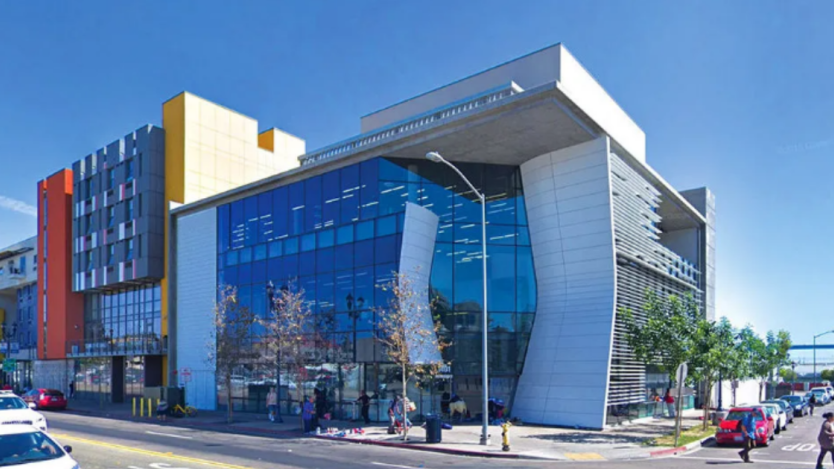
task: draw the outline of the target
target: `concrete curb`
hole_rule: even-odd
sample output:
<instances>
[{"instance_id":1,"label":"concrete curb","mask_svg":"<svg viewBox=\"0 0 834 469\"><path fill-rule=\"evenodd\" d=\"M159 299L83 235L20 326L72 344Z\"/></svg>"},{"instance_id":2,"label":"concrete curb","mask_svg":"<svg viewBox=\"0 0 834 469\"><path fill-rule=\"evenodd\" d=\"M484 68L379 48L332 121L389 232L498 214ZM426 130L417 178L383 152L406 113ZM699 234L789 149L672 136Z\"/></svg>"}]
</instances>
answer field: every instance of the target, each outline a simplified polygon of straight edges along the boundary
<instances>
[{"instance_id":1,"label":"concrete curb","mask_svg":"<svg viewBox=\"0 0 834 469\"><path fill-rule=\"evenodd\" d=\"M417 444L399 443L371 440L364 440L340 437L333 437L325 435L318 435L313 438L331 441L337 441L349 443L379 446L412 450L448 454L459 456L478 457L497 459L516 459L558 461L563 461L563 459L540 457L514 453L486 453L477 451L463 450L433 446L428 446Z\"/></svg>"},{"instance_id":2,"label":"concrete curb","mask_svg":"<svg viewBox=\"0 0 834 469\"><path fill-rule=\"evenodd\" d=\"M692 442L684 446L673 448L669 448L652 452L650 454L650 458L669 456L681 454L688 452L700 447L709 445L715 441L714 436L709 436L698 441Z\"/></svg>"}]
</instances>

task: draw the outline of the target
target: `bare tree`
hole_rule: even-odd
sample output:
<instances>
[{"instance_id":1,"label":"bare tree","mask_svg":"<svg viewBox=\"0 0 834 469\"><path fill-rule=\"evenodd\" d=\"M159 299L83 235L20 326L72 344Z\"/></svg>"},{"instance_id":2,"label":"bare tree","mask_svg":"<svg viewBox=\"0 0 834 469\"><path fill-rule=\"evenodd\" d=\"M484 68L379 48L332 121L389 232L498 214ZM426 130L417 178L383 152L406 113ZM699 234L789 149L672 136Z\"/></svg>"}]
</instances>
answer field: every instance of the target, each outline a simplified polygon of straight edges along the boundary
<instances>
[{"instance_id":1,"label":"bare tree","mask_svg":"<svg viewBox=\"0 0 834 469\"><path fill-rule=\"evenodd\" d=\"M278 382L280 395L280 387L281 367L285 368L289 377L295 382L297 398L302 410L300 416L303 422L303 382L306 378L307 372L306 365L315 361L316 357L316 342L314 336L314 322L315 318L305 299L305 292L302 288L296 289L290 284L275 292L267 316L259 321L265 330L262 342L270 362L278 363Z\"/></svg>"},{"instance_id":2,"label":"bare tree","mask_svg":"<svg viewBox=\"0 0 834 469\"><path fill-rule=\"evenodd\" d=\"M441 325L438 319L431 315L431 305L428 299L428 292L416 287L413 276L395 272L393 281L378 287L391 294L387 305L376 308L378 316L378 329L377 340L383 347L388 358L400 368L402 379L403 399L401 403L402 409L403 440L407 440L408 436L407 418L409 402L407 395L407 388L409 380L414 377L425 379L435 376L445 364L441 357L441 352L450 344L439 336Z\"/></svg>"},{"instance_id":3,"label":"bare tree","mask_svg":"<svg viewBox=\"0 0 834 469\"><path fill-rule=\"evenodd\" d=\"M215 368L218 379L223 382L226 388L227 419L229 423L233 423L232 382L235 372L254 359L256 354L253 346L252 327L256 323L257 318L248 307L239 302L237 290L234 286L223 285L218 288L218 298L215 303L214 310L214 327L207 345L208 352L207 363Z\"/></svg>"}]
</instances>

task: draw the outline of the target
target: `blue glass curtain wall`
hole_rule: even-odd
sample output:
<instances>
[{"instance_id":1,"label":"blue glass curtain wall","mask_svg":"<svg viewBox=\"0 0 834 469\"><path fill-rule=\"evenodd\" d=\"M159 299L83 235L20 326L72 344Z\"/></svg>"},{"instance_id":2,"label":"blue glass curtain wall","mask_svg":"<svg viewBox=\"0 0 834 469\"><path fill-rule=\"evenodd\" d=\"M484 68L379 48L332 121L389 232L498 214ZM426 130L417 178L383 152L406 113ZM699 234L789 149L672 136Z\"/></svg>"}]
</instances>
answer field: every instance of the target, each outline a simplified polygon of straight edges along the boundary
<instances>
[{"instance_id":1,"label":"blue glass curtain wall","mask_svg":"<svg viewBox=\"0 0 834 469\"><path fill-rule=\"evenodd\" d=\"M320 374L316 386L339 390L331 399L341 402L358 394L359 386L378 391L383 380L378 367L385 366L382 352L373 339L377 319L372 309L387 302L386 293L375 287L390 281L397 268L407 201L431 209L440 219L431 277L431 293L437 297L437 312L453 345L446 351L455 376L480 376L482 293L481 207L471 190L447 167L420 160L377 158L265 192L218 207L218 284L236 285L241 301L261 316L267 313L269 291L292 284L304 288L308 304L321 317L319 335L338 347L327 356L329 371ZM460 164L461 171L487 196L488 244L491 368L494 377L514 380L519 374L536 308L536 286L519 170L513 166ZM239 410L260 410L267 389L245 387L232 393L239 397ZM265 384L265 375L276 376L270 365L252 366L251 381Z\"/></svg>"}]
</instances>

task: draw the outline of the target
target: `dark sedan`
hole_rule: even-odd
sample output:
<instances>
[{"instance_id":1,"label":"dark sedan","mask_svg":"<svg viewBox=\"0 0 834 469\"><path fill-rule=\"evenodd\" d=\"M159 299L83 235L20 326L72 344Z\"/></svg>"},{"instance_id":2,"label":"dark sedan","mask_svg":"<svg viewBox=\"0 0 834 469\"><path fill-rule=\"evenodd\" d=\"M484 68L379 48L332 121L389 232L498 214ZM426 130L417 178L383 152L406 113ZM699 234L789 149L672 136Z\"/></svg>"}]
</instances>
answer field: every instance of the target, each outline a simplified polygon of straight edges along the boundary
<instances>
[{"instance_id":1,"label":"dark sedan","mask_svg":"<svg viewBox=\"0 0 834 469\"><path fill-rule=\"evenodd\" d=\"M810 411L809 408L810 406L808 401L803 396L793 395L787 395L780 398L780 399L788 403L790 407L793 411L794 415L799 417L803 416L808 415Z\"/></svg>"}]
</instances>

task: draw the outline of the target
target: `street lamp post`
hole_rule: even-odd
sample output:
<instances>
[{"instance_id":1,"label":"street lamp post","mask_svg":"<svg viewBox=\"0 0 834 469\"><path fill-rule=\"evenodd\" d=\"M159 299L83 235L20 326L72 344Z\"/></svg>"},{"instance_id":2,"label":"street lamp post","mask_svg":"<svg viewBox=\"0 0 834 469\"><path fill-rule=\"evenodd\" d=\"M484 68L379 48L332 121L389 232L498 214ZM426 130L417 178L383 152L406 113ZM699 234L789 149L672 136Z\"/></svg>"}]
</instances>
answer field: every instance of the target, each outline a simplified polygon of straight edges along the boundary
<instances>
[{"instance_id":1,"label":"street lamp post","mask_svg":"<svg viewBox=\"0 0 834 469\"><path fill-rule=\"evenodd\" d=\"M816 339L820 337L834 332L834 330L830 330L825 332L815 335L813 339L813 379L815 383L817 380L816 367ZM812 387L813 385L814 383L812 383Z\"/></svg>"},{"instance_id":2,"label":"street lamp post","mask_svg":"<svg viewBox=\"0 0 834 469\"><path fill-rule=\"evenodd\" d=\"M426 158L432 162L445 164L457 173L475 194L479 199L481 203L482 213L482 237L483 303L482 326L482 379L483 383L482 387L483 391L482 424L482 431L480 441L480 445L490 445L488 429L489 416L488 412L489 390L488 351L488 307L487 262L486 217L486 202L485 195L479 191L474 186L455 165L446 160L438 152L430 152L426 154Z\"/></svg>"}]
</instances>

